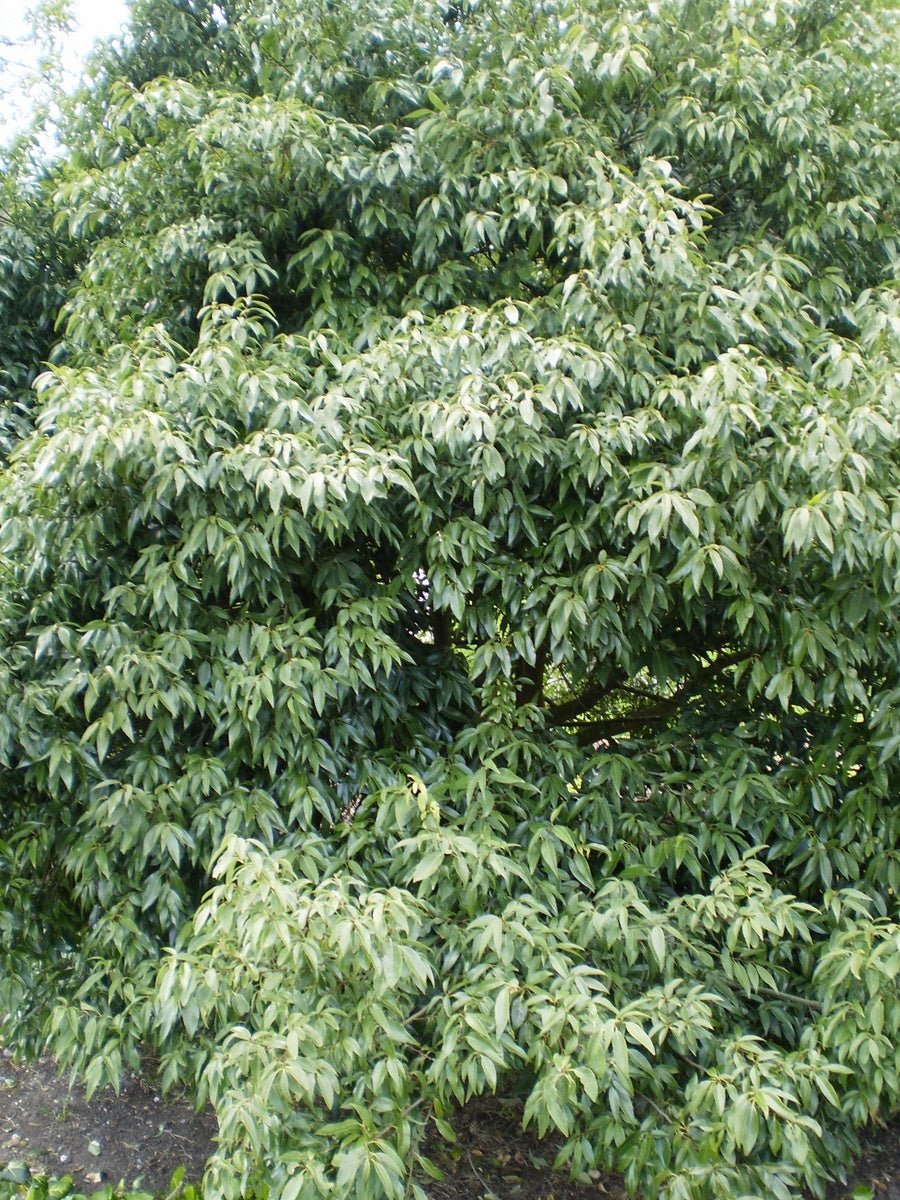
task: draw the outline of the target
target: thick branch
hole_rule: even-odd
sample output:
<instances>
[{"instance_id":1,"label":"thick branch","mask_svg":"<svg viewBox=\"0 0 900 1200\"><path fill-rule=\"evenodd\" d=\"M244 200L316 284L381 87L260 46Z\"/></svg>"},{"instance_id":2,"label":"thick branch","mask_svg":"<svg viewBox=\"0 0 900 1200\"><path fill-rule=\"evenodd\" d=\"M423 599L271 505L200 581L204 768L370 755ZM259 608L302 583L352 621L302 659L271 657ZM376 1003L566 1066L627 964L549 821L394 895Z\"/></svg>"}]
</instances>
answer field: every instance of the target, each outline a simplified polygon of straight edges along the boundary
<instances>
[{"instance_id":1,"label":"thick branch","mask_svg":"<svg viewBox=\"0 0 900 1200\"><path fill-rule=\"evenodd\" d=\"M435 647L442 650L449 650L452 645L452 628L449 614L443 610L435 610L432 614L432 627Z\"/></svg>"},{"instance_id":2,"label":"thick branch","mask_svg":"<svg viewBox=\"0 0 900 1200\"><path fill-rule=\"evenodd\" d=\"M517 692L517 704L521 705L528 703L540 705L543 701L543 688L547 654L547 646L546 642L537 649L534 663L528 669L523 672L523 681Z\"/></svg>"},{"instance_id":3,"label":"thick branch","mask_svg":"<svg viewBox=\"0 0 900 1200\"><path fill-rule=\"evenodd\" d=\"M753 651L742 651L727 655L721 655L688 679L668 697L656 697L651 703L621 715L607 717L584 723L580 723L576 726L579 742L585 746L603 738L658 725L673 715L684 701L693 695L717 675L752 656ZM565 711L574 707L576 701L558 707L549 714L552 724L566 723ZM608 686L598 696L594 706L610 692L617 689L634 693L634 689L626 688L620 683L614 686ZM580 705L588 695L587 691L577 698L580 710L572 712L573 717L590 710ZM561 718L556 713L564 714Z\"/></svg>"},{"instance_id":4,"label":"thick branch","mask_svg":"<svg viewBox=\"0 0 900 1200\"><path fill-rule=\"evenodd\" d=\"M592 711L602 699L623 687L627 677L624 672L618 672L610 679L602 683L596 680L591 683L578 695L560 704L549 707L547 711L548 724L555 726L569 724L577 718Z\"/></svg>"}]
</instances>

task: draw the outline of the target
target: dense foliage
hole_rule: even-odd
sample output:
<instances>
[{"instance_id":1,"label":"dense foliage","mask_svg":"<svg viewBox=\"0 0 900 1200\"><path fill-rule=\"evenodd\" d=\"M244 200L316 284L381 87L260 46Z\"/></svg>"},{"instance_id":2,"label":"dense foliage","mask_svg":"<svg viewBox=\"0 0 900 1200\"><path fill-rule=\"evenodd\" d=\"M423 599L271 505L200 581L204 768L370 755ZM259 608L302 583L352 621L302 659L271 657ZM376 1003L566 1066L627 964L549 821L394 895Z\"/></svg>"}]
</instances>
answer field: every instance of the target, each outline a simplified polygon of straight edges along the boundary
<instances>
[{"instance_id":1,"label":"dense foliage","mask_svg":"<svg viewBox=\"0 0 900 1200\"><path fill-rule=\"evenodd\" d=\"M849 1159L857 1128L899 1104L898 889L900 498L898 494L897 73L890 20L874 6L837 0L475 0L471 3L144 0L124 45L108 50L62 128L62 151L37 179L9 166L0 279L8 463L0 479L0 873L4 1036L50 1048L95 1087L151 1053L217 1109L222 1143L207 1180L212 1196L238 1197L265 1179L277 1200L422 1195L424 1130L451 1137L454 1107L483 1092L520 1096L528 1127L561 1133L561 1167L615 1166L650 1200L795 1196Z\"/></svg>"}]
</instances>

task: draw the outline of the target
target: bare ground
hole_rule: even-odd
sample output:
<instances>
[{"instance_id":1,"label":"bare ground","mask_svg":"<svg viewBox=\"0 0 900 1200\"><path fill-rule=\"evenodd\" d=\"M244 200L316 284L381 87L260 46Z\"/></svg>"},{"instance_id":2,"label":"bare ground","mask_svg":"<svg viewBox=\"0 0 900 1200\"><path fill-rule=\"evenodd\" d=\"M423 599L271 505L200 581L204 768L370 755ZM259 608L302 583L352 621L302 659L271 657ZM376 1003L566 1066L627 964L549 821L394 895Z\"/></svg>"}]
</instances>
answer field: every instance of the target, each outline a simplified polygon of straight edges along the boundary
<instances>
[{"instance_id":1,"label":"bare ground","mask_svg":"<svg viewBox=\"0 0 900 1200\"><path fill-rule=\"evenodd\" d=\"M78 1188L89 1192L105 1183L138 1184L153 1191L165 1189L175 1169L183 1163L187 1178L200 1178L217 1128L211 1113L198 1114L189 1103L163 1099L158 1090L134 1075L127 1076L118 1095L110 1090L99 1092L87 1103L83 1089L70 1089L49 1059L19 1067L5 1057L0 1060L0 1164L24 1160L32 1170L49 1176L70 1175Z\"/></svg>"},{"instance_id":2,"label":"bare ground","mask_svg":"<svg viewBox=\"0 0 900 1200\"><path fill-rule=\"evenodd\" d=\"M151 1083L132 1076L127 1078L119 1095L103 1091L87 1102L81 1089L70 1089L48 1059L21 1067L5 1056L0 1057L0 1166L24 1160L34 1172L72 1176L77 1188L89 1191L111 1181L163 1192L175 1168L184 1164L187 1178L199 1179L213 1146L216 1122L210 1113L197 1113L188 1102L163 1099ZM626 1200L621 1180L614 1176L598 1174L578 1183L550 1169L555 1149L521 1130L516 1109L498 1101L480 1101L471 1105L455 1120L458 1144L434 1146L433 1155L446 1175L442 1181L428 1183L429 1194L436 1200ZM862 1157L845 1184L833 1184L827 1200L853 1200L854 1187L869 1187L874 1200L900 1200L900 1122L895 1122L871 1136Z\"/></svg>"}]
</instances>

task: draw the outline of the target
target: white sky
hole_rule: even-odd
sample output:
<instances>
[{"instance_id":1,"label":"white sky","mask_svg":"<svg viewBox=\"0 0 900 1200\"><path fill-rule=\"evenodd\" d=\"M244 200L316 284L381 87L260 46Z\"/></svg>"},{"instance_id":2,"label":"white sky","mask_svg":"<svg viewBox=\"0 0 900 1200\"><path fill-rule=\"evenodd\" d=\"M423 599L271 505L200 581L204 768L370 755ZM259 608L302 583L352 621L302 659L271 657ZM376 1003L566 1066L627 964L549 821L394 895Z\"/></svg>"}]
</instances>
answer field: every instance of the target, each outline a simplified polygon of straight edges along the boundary
<instances>
[{"instance_id":1,"label":"white sky","mask_svg":"<svg viewBox=\"0 0 900 1200\"><path fill-rule=\"evenodd\" d=\"M62 40L61 57L66 86L71 87L77 81L80 68L96 39L113 35L119 32L127 17L127 0L68 0L76 28ZM7 61L0 71L0 134L11 132L23 120L30 106L22 82L35 72L36 53L13 47L0 46L0 57ZM27 12L35 7L36 0L0 0L0 37L4 42L19 40L28 30Z\"/></svg>"}]
</instances>

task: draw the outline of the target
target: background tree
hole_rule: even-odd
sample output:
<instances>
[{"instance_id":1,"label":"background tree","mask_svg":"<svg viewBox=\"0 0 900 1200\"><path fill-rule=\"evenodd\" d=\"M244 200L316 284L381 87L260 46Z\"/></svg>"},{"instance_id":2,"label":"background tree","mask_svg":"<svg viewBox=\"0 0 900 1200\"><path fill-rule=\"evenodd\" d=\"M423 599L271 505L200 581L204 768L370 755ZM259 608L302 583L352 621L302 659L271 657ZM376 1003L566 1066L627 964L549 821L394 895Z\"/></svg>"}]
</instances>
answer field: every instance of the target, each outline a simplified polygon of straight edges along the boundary
<instances>
[{"instance_id":1,"label":"background tree","mask_svg":"<svg viewBox=\"0 0 900 1200\"><path fill-rule=\"evenodd\" d=\"M151 1051L217 1109L222 1143L208 1178L212 1195L240 1196L266 1181L274 1198L420 1193L421 1137L430 1120L447 1136L454 1107L485 1091L520 1095L527 1124L562 1132L561 1167L620 1166L631 1185L666 1200L796 1195L848 1159L856 1128L898 1104L898 584L896 204L896 53L877 5L803 3L520 4L153 3L137 6L130 41L100 60L35 203L67 251L52 368L38 378L34 432L20 437L2 477L0 728L4 1034L51 1049L95 1087ZM0 292L16 297L15 261L4 266Z\"/></svg>"},{"instance_id":2,"label":"background tree","mask_svg":"<svg viewBox=\"0 0 900 1200\"><path fill-rule=\"evenodd\" d=\"M0 36L0 139L5 144L30 123L30 119L46 109L61 92L63 71L61 47L65 35L72 30L71 0L35 0L27 7L16 5L18 11L6 12Z\"/></svg>"}]
</instances>

